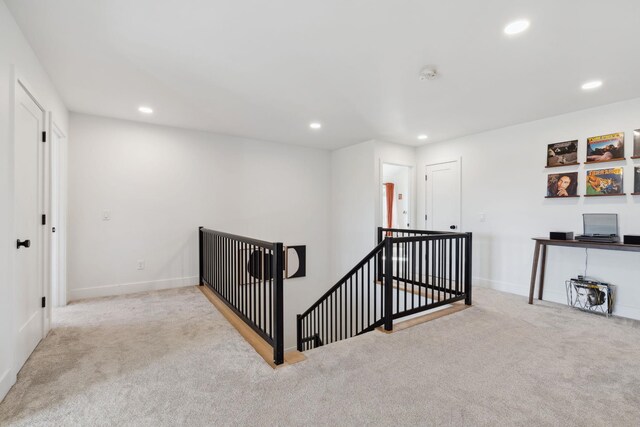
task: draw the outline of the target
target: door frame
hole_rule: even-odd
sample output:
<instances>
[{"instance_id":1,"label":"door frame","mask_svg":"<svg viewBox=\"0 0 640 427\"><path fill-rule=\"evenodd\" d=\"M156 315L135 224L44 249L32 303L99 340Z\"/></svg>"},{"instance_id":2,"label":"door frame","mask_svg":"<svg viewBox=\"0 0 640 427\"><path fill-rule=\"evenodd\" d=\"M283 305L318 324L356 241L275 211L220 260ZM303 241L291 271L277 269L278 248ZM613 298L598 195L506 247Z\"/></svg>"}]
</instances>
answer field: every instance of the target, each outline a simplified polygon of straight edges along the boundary
<instances>
[{"instance_id":1,"label":"door frame","mask_svg":"<svg viewBox=\"0 0 640 427\"><path fill-rule=\"evenodd\" d=\"M51 219L48 229L51 242L51 257L50 261L52 268L51 275L51 303L48 307L49 312L54 307L62 307L67 305L66 260L66 190L64 169L66 171L66 151L62 140L66 140L67 136L58 125L50 111L49 116L49 127L50 157L51 162L50 171L51 198L50 196ZM54 134L58 140L54 144ZM56 229L54 238L52 227ZM56 267L56 275L52 267ZM54 289L55 283L58 289ZM56 208L54 213L54 204ZM57 183L57 187L53 184ZM53 244L57 241L57 245Z\"/></svg>"},{"instance_id":2,"label":"door frame","mask_svg":"<svg viewBox=\"0 0 640 427\"><path fill-rule=\"evenodd\" d=\"M43 130L47 132L47 140L43 143L41 153L42 158L38 160L42 175L38 197L42 212L46 217L47 224L41 227L39 235L41 246L38 260L42 287L42 296L46 298L46 307L43 312L42 321L42 340L46 337L50 329L51 319L51 252L50 248L51 244L50 233L48 233L50 222L51 190L50 143L49 124L50 112L40 101L29 83L16 68L12 67L13 74L11 114L10 122L14 156L12 163L12 176L15 176L15 170L16 130L15 130L17 91L22 89L43 112ZM17 341L17 331L15 321L15 313L12 313L12 328L14 332L14 347ZM15 367L16 359L14 354L14 360L15 374L19 371L20 367ZM14 252L13 266L16 265L17 252ZM13 295L14 304L18 304L15 291ZM13 221L13 229L16 229L16 220L14 216ZM15 182L12 193L15 201ZM12 282L14 287L16 278L14 273Z\"/></svg>"},{"instance_id":3,"label":"door frame","mask_svg":"<svg viewBox=\"0 0 640 427\"><path fill-rule=\"evenodd\" d=\"M427 168L432 166L436 166L444 164L449 163L457 162L458 166L458 183L459 207L459 223L457 232L461 232L463 227L462 210L462 157L461 157L441 161L432 163L425 164L424 169L425 186L424 187L424 215L422 219L424 225L424 229L427 229L427 213L429 208L428 199L429 201L428 186L426 183L427 179Z\"/></svg>"},{"instance_id":4,"label":"door frame","mask_svg":"<svg viewBox=\"0 0 640 427\"><path fill-rule=\"evenodd\" d=\"M385 164L388 165L406 167L409 169L409 192L410 196L409 211L409 221L411 225L410 228L416 229L416 223L414 213L416 205L415 176L415 168L413 164L407 164L388 161L379 158L379 171L378 176L379 176L377 188L376 198L378 206L376 210L377 214L376 223L381 227L386 227L386 225L382 223L384 215L384 208L382 205L381 188L384 183L383 172L383 168Z\"/></svg>"}]
</instances>

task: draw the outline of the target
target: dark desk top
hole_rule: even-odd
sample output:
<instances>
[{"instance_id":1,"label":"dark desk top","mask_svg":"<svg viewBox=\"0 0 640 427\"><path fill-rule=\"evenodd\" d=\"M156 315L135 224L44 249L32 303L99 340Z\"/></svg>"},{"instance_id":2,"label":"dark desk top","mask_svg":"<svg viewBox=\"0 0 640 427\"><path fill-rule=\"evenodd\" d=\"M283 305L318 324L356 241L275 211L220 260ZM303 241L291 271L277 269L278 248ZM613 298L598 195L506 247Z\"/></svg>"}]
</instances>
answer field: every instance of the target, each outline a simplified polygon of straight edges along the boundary
<instances>
[{"instance_id":1,"label":"dark desk top","mask_svg":"<svg viewBox=\"0 0 640 427\"><path fill-rule=\"evenodd\" d=\"M640 245L634 245L619 243L591 242L572 240L553 240L546 238L534 238L532 239L541 244L553 246L562 246L584 248L627 251L640 252Z\"/></svg>"}]
</instances>

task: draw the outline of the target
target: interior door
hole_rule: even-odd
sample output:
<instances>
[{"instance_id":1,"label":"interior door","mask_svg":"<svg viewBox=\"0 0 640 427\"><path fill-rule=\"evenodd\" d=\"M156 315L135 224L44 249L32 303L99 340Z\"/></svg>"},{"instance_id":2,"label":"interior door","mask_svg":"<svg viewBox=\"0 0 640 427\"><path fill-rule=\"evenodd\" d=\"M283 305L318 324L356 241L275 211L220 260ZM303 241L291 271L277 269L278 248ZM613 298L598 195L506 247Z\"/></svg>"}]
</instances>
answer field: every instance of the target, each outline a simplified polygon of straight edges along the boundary
<instances>
[{"instance_id":1,"label":"interior door","mask_svg":"<svg viewBox=\"0 0 640 427\"><path fill-rule=\"evenodd\" d=\"M449 162L426 166L426 227L429 230L446 231L457 231L460 227L460 170L458 161Z\"/></svg>"},{"instance_id":2,"label":"interior door","mask_svg":"<svg viewBox=\"0 0 640 427\"><path fill-rule=\"evenodd\" d=\"M42 338L43 334L43 319L44 311L42 307L43 287L43 227L42 222L44 185L42 136L45 118L44 112L19 83L16 88L15 123L15 226L16 231L15 294L15 316L17 328L16 371L20 369Z\"/></svg>"}]
</instances>

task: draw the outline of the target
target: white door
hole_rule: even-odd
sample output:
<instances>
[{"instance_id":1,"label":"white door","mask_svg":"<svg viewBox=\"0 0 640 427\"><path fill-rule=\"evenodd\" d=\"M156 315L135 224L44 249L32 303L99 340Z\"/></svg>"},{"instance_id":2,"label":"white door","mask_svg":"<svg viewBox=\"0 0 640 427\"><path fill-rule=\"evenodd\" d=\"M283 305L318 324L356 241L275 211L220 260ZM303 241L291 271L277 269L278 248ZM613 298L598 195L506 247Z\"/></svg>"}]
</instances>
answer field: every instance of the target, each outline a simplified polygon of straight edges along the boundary
<instances>
[{"instance_id":1,"label":"white door","mask_svg":"<svg viewBox=\"0 0 640 427\"><path fill-rule=\"evenodd\" d=\"M459 231L460 225L460 170L458 161L449 162L426 166L426 173L425 177L426 181L426 228L429 230L446 231Z\"/></svg>"},{"instance_id":2,"label":"white door","mask_svg":"<svg viewBox=\"0 0 640 427\"><path fill-rule=\"evenodd\" d=\"M15 125L15 207L16 249L15 290L16 300L15 311L17 330L16 371L17 373L42 338L43 334L43 317L42 298L44 294L43 279L43 228L42 221L44 184L42 134L44 130L44 112L28 94L20 84L16 86Z\"/></svg>"}]
</instances>

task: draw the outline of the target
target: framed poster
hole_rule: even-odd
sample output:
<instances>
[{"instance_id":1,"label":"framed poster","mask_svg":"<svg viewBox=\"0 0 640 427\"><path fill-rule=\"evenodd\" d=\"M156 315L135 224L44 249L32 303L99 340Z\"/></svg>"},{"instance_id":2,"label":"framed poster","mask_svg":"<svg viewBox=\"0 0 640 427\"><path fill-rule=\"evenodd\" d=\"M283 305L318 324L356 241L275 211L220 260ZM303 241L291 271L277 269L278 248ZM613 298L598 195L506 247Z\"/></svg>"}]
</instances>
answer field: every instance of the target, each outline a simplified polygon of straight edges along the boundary
<instances>
[{"instance_id":1,"label":"framed poster","mask_svg":"<svg viewBox=\"0 0 640 427\"><path fill-rule=\"evenodd\" d=\"M587 159L586 163L604 162L611 161L624 160L624 133L617 133L587 138Z\"/></svg>"},{"instance_id":2,"label":"framed poster","mask_svg":"<svg viewBox=\"0 0 640 427\"><path fill-rule=\"evenodd\" d=\"M633 157L631 158L640 158L640 129L636 129L633 133L634 133L634 146Z\"/></svg>"},{"instance_id":3,"label":"framed poster","mask_svg":"<svg viewBox=\"0 0 640 427\"><path fill-rule=\"evenodd\" d=\"M634 168L634 194L636 195L640 195L640 166L639 168L638 166Z\"/></svg>"},{"instance_id":4,"label":"framed poster","mask_svg":"<svg viewBox=\"0 0 640 427\"><path fill-rule=\"evenodd\" d=\"M570 172L572 173L558 174L549 174L547 181L547 193L546 198L576 197L579 197L577 193L578 176L578 172Z\"/></svg>"},{"instance_id":5,"label":"framed poster","mask_svg":"<svg viewBox=\"0 0 640 427\"><path fill-rule=\"evenodd\" d=\"M619 168L599 169L587 171L586 178L586 196L603 196L624 195L623 190L623 167L617 167Z\"/></svg>"},{"instance_id":6,"label":"framed poster","mask_svg":"<svg viewBox=\"0 0 640 427\"><path fill-rule=\"evenodd\" d=\"M547 168L562 166L578 165L577 156L578 140L571 140L573 141L568 141L551 144L548 145L547 156Z\"/></svg>"}]
</instances>

